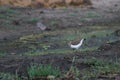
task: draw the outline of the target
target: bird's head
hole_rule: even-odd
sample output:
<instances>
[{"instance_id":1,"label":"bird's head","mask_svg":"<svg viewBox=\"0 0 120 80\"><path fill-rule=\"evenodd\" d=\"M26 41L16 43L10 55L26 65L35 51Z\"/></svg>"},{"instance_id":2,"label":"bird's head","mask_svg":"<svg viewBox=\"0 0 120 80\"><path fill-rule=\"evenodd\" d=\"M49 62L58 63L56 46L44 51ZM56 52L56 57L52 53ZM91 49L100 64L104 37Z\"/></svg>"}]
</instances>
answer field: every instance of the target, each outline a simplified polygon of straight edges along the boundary
<instances>
[{"instance_id":1,"label":"bird's head","mask_svg":"<svg viewBox=\"0 0 120 80\"><path fill-rule=\"evenodd\" d=\"M82 37L81 41L85 41L87 39L83 38Z\"/></svg>"}]
</instances>

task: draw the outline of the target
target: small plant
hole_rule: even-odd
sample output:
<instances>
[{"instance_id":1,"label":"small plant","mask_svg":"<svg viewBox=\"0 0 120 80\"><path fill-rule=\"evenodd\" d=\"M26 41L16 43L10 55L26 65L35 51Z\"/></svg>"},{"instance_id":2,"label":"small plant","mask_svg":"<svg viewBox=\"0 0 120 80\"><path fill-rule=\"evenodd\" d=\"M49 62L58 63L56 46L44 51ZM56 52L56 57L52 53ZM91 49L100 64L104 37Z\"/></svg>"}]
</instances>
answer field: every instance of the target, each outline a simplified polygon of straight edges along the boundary
<instances>
[{"instance_id":1,"label":"small plant","mask_svg":"<svg viewBox=\"0 0 120 80\"><path fill-rule=\"evenodd\" d=\"M19 76L18 78L18 74L14 75L12 75L9 73L0 73L0 80L22 80Z\"/></svg>"},{"instance_id":2,"label":"small plant","mask_svg":"<svg viewBox=\"0 0 120 80\"><path fill-rule=\"evenodd\" d=\"M8 73L0 73L0 80L14 80L14 76Z\"/></svg>"},{"instance_id":3,"label":"small plant","mask_svg":"<svg viewBox=\"0 0 120 80\"><path fill-rule=\"evenodd\" d=\"M36 23L41 19L37 18L30 18L32 19L27 19L23 21L25 22L30 23L33 24L31 23Z\"/></svg>"},{"instance_id":4,"label":"small plant","mask_svg":"<svg viewBox=\"0 0 120 80\"><path fill-rule=\"evenodd\" d=\"M15 77L15 80L22 80L17 74Z\"/></svg>"},{"instance_id":5,"label":"small plant","mask_svg":"<svg viewBox=\"0 0 120 80\"><path fill-rule=\"evenodd\" d=\"M19 76L17 70L15 75L15 77L14 75L15 80L22 80Z\"/></svg>"},{"instance_id":6,"label":"small plant","mask_svg":"<svg viewBox=\"0 0 120 80\"><path fill-rule=\"evenodd\" d=\"M96 65L92 67L95 71L97 71L102 74L106 75L111 74L120 74L120 64L116 63L107 63L103 65Z\"/></svg>"},{"instance_id":7,"label":"small plant","mask_svg":"<svg viewBox=\"0 0 120 80\"><path fill-rule=\"evenodd\" d=\"M105 77L111 78L111 76L114 77L114 74L120 74L120 64L119 64L115 62L109 62L101 60L95 59L97 58L94 58L87 60L83 63L91 65L90 69L85 72L83 78L84 79L91 80L92 79L96 79L101 76L107 76Z\"/></svg>"},{"instance_id":8,"label":"small plant","mask_svg":"<svg viewBox=\"0 0 120 80\"><path fill-rule=\"evenodd\" d=\"M58 24L56 21L51 21L50 24L50 26L54 26Z\"/></svg>"},{"instance_id":9,"label":"small plant","mask_svg":"<svg viewBox=\"0 0 120 80\"><path fill-rule=\"evenodd\" d=\"M51 47L48 45L49 46L45 45L43 47L44 50L47 50Z\"/></svg>"},{"instance_id":10,"label":"small plant","mask_svg":"<svg viewBox=\"0 0 120 80\"><path fill-rule=\"evenodd\" d=\"M75 17L79 15L76 13L72 13L68 15Z\"/></svg>"},{"instance_id":11,"label":"small plant","mask_svg":"<svg viewBox=\"0 0 120 80\"><path fill-rule=\"evenodd\" d=\"M10 17L15 16L21 13L19 13L19 12L10 8L6 7L2 6L4 7L0 7L0 13L1 11L0 17L1 19L5 20L9 21L7 20L12 20L12 18Z\"/></svg>"},{"instance_id":12,"label":"small plant","mask_svg":"<svg viewBox=\"0 0 120 80\"><path fill-rule=\"evenodd\" d=\"M4 53L0 52L0 58L6 57L7 56L6 53Z\"/></svg>"},{"instance_id":13,"label":"small plant","mask_svg":"<svg viewBox=\"0 0 120 80\"><path fill-rule=\"evenodd\" d=\"M50 65L45 65L47 66L43 65L33 65L29 68L28 69L28 74L31 80L32 79L36 78L40 77L38 78L43 77L47 77L51 75L57 77L60 75L60 70L56 68L54 68Z\"/></svg>"},{"instance_id":14,"label":"small plant","mask_svg":"<svg viewBox=\"0 0 120 80\"><path fill-rule=\"evenodd\" d=\"M90 12L86 14L86 17L91 18L95 18L101 16L99 14L91 12Z\"/></svg>"},{"instance_id":15,"label":"small plant","mask_svg":"<svg viewBox=\"0 0 120 80\"><path fill-rule=\"evenodd\" d=\"M92 57L92 58L84 61L85 64L87 64L95 66L106 65L104 64L106 63L101 60L95 59L97 58Z\"/></svg>"}]
</instances>

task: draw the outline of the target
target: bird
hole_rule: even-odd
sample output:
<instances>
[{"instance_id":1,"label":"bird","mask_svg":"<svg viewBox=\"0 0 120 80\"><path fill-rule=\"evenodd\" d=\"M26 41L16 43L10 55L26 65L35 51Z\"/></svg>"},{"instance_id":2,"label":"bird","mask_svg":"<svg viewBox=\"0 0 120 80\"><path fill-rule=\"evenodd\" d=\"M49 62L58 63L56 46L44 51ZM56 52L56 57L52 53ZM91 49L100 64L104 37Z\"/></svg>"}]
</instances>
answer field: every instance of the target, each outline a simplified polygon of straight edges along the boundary
<instances>
[{"instance_id":1,"label":"bird","mask_svg":"<svg viewBox=\"0 0 120 80\"><path fill-rule=\"evenodd\" d=\"M71 40L68 44L70 47L70 48L74 49L78 49L82 46L84 39L81 39L78 44L72 44Z\"/></svg>"}]
</instances>

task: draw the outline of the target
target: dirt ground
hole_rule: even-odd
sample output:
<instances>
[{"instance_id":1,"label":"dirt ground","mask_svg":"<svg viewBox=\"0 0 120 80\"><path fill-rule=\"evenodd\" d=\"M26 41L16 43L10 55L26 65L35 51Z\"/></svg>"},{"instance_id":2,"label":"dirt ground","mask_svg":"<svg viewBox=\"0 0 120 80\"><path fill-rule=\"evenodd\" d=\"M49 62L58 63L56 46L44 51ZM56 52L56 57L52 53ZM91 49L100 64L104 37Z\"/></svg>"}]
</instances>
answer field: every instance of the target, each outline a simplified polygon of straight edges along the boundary
<instances>
[{"instance_id":1,"label":"dirt ground","mask_svg":"<svg viewBox=\"0 0 120 80\"><path fill-rule=\"evenodd\" d=\"M0 72L8 72L14 74L15 74L16 70L17 70L19 75L22 76L24 75L27 76L27 68L31 63L43 64L45 65L51 63L54 67L58 67L62 70L65 71L69 69L72 63L72 59L74 55L77 59L75 66L82 71L83 70L88 68L92 65L90 64L86 64L85 65L84 60L88 60L92 58L94 58L106 61L111 61L115 62L117 57L118 63L120 59L120 22L120 5L120 1L119 0L115 0L112 2L113 0L92 0L93 6L92 8L85 7L83 8L78 8L50 9L27 8L5 7L5 6L0 8L0 41ZM83 51L74 52L72 51L71 50L67 44L70 40L80 39L78 38L86 38L86 40L82 48ZM35 55L31 53L32 55L29 56L29 51L39 50L40 52L38 53L44 53L41 55ZM39 21L47 27L45 30L41 30L37 25ZM106 78L99 78L96 80L120 80L115 77L114 75L114 79ZM97 47L96 49L90 50L92 49L86 50L86 47Z\"/></svg>"},{"instance_id":2,"label":"dirt ground","mask_svg":"<svg viewBox=\"0 0 120 80\"><path fill-rule=\"evenodd\" d=\"M105 44L105 45L100 47L98 50L89 52L83 52L68 54L64 55L58 54L50 54L37 56L27 57L19 57L11 56L8 58L1 58L0 61L0 71L3 72L9 72L15 74L16 70L19 72L17 73L23 76L24 74L24 76L26 75L27 77L27 71L26 71L29 66L33 63L42 64L46 65L50 63L55 67L58 67L63 71L69 70L72 63L73 56L76 56L76 62L75 66L82 71L83 70L88 68L93 65L91 64L85 64L84 61L85 60L89 59L94 58L106 61L110 61L115 62L116 60L116 54L118 59L120 58L120 41L117 41L109 44ZM104 79L104 76L102 80L115 80L110 78L109 77L106 79ZM99 80L99 79L100 78L96 79ZM116 77L115 75L114 78Z\"/></svg>"}]
</instances>

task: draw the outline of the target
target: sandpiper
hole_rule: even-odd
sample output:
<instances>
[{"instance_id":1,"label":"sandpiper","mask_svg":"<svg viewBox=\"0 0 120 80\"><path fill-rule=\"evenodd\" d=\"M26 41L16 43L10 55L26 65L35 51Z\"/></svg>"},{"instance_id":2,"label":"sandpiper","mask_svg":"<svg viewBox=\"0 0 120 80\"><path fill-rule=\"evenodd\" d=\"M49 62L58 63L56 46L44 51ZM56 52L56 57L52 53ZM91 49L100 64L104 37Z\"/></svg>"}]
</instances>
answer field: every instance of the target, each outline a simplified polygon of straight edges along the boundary
<instances>
[{"instance_id":1,"label":"sandpiper","mask_svg":"<svg viewBox=\"0 0 120 80\"><path fill-rule=\"evenodd\" d=\"M75 49L79 49L83 43L84 39L81 39L78 44L72 44L71 40L69 43L70 48Z\"/></svg>"}]
</instances>

